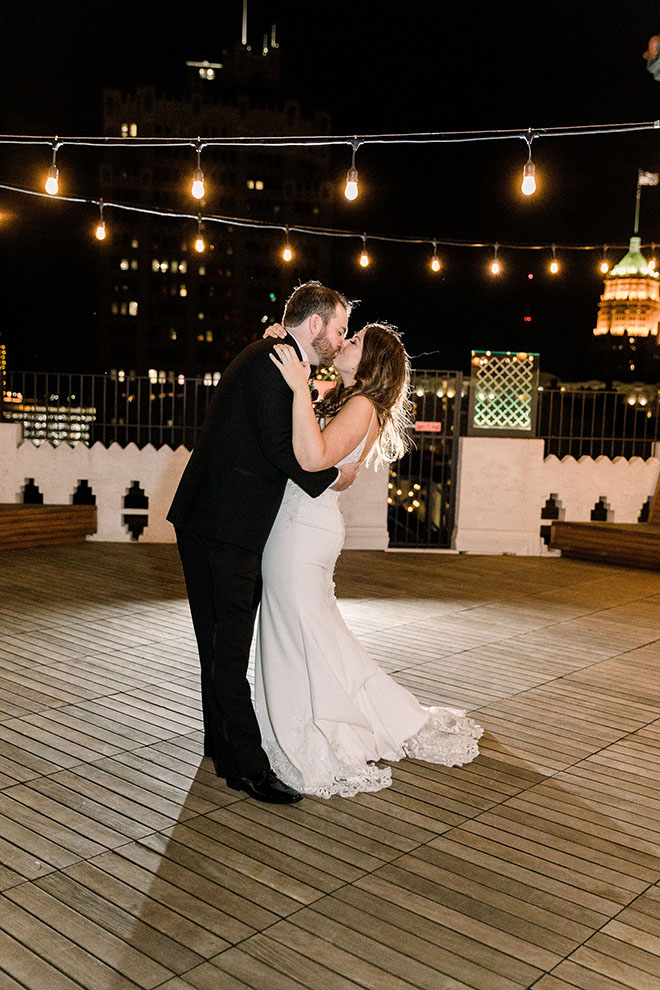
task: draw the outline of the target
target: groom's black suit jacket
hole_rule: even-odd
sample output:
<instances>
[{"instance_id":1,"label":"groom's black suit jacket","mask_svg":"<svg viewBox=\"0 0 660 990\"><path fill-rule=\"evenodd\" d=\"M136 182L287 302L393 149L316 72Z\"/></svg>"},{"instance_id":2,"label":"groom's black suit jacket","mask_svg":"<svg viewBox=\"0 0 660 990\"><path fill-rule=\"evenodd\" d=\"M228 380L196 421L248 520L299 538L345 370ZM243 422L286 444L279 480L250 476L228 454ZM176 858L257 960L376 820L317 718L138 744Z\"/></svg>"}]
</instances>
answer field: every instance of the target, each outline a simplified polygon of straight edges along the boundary
<instances>
[{"instance_id":1,"label":"groom's black suit jacket","mask_svg":"<svg viewBox=\"0 0 660 990\"><path fill-rule=\"evenodd\" d=\"M269 356L277 339L267 338L248 345L231 363L217 385L199 438L180 481L167 517L178 528L191 530L203 536L260 553L267 539L282 499L288 477L312 497L318 496L337 479L337 468L316 472L302 471L292 450L292 392ZM300 353L295 340L289 335L284 342L292 345Z\"/></svg>"}]
</instances>

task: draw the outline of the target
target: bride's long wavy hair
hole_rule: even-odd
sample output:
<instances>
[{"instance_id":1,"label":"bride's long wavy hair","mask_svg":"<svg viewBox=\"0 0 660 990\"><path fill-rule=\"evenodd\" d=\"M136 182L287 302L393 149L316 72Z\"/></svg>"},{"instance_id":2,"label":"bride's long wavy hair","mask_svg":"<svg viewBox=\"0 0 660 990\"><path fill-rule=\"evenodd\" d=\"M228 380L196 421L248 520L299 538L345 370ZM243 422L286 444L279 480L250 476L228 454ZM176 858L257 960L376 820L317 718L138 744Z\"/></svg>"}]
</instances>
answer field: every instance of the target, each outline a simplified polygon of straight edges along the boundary
<instances>
[{"instance_id":1,"label":"bride's long wavy hair","mask_svg":"<svg viewBox=\"0 0 660 990\"><path fill-rule=\"evenodd\" d=\"M355 383L347 388L340 380L315 407L317 417L326 421L334 417L349 399L357 395L365 395L374 405L379 425L378 435L367 460L375 456L377 464L390 463L400 458L412 445L408 431L412 424L412 404L410 398L410 362L398 330L388 323L372 323L365 325L361 359L355 375Z\"/></svg>"}]
</instances>

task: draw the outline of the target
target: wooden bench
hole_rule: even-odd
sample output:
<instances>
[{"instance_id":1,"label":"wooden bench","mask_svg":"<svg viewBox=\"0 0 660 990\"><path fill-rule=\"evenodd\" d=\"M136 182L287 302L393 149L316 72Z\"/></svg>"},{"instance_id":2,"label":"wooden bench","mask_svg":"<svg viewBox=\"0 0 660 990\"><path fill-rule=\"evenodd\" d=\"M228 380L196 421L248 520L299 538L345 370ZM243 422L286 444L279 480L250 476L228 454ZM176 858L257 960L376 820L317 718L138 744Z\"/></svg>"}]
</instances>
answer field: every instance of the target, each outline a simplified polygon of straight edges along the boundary
<instances>
[{"instance_id":1,"label":"wooden bench","mask_svg":"<svg viewBox=\"0 0 660 990\"><path fill-rule=\"evenodd\" d=\"M643 523L587 522L553 521L551 527L550 547L562 550L562 556L615 564L652 569L660 569L660 524Z\"/></svg>"},{"instance_id":2,"label":"wooden bench","mask_svg":"<svg viewBox=\"0 0 660 990\"><path fill-rule=\"evenodd\" d=\"M87 535L97 532L97 507L93 505L47 505L16 503L0 503L0 549L19 547L33 547L74 543L84 541Z\"/></svg>"},{"instance_id":3,"label":"wooden bench","mask_svg":"<svg viewBox=\"0 0 660 990\"><path fill-rule=\"evenodd\" d=\"M621 523L593 521L587 522L553 521L551 525L550 548L561 550L563 556L614 564L651 569L660 569L660 473L659 475L647 522L625 524Z\"/></svg>"}]
</instances>

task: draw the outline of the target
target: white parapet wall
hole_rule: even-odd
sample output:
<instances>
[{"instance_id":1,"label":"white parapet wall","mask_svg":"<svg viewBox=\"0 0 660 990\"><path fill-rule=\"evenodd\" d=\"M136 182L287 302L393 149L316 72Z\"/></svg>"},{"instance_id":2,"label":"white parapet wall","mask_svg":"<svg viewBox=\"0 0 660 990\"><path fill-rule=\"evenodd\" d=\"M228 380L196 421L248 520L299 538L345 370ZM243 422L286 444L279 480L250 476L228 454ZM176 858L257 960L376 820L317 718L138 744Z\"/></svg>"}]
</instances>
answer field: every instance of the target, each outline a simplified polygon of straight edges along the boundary
<instances>
[{"instance_id":1,"label":"white parapet wall","mask_svg":"<svg viewBox=\"0 0 660 990\"><path fill-rule=\"evenodd\" d=\"M654 492L660 466L658 458L544 458L542 440L481 437L465 437L460 440L453 547L461 552L537 555L549 552L540 532L550 522L541 515L550 496L554 496L560 519L587 521L599 501L611 521L636 522L643 505ZM95 495L98 512L98 532L90 539L120 542L133 540L125 516L146 516L146 524L139 538L141 542L173 542L175 533L165 517L190 452L184 448L92 445L35 446L31 441L23 441L20 424L0 424L0 502L21 502L25 483L32 478L47 504L70 504L80 481L86 481ZM388 546L387 521L387 469L363 468L354 486L342 495L347 549L384 549ZM126 508L123 501L136 482L148 500L148 508Z\"/></svg>"},{"instance_id":2,"label":"white parapet wall","mask_svg":"<svg viewBox=\"0 0 660 990\"><path fill-rule=\"evenodd\" d=\"M74 492L82 480L87 482L95 496L98 512L98 532L89 539L116 542L130 542L133 538L123 517L141 515L147 517L147 523L139 538L140 542L174 542L174 529L165 517L175 490L190 454L186 448L121 446L116 444L106 447L99 443L89 447L82 444L53 446L47 443L37 446L30 441L23 441L20 424L0 424L0 503L22 502L24 485L32 478L47 504L71 504ZM341 498L346 526L346 547L350 549L385 549L387 545L387 471L363 467L355 484ZM148 508L124 508L124 500L135 481L148 500Z\"/></svg>"},{"instance_id":3,"label":"white parapet wall","mask_svg":"<svg viewBox=\"0 0 660 990\"><path fill-rule=\"evenodd\" d=\"M609 521L636 523L647 499L654 494L660 463L659 459L588 457L543 457L544 443L539 439L465 437L460 440L454 544L456 550L477 553L510 553L524 555L538 555L548 552L541 535L541 526L550 524L541 514L550 496L555 496L560 518L575 521L589 521L592 512L601 499Z\"/></svg>"}]
</instances>

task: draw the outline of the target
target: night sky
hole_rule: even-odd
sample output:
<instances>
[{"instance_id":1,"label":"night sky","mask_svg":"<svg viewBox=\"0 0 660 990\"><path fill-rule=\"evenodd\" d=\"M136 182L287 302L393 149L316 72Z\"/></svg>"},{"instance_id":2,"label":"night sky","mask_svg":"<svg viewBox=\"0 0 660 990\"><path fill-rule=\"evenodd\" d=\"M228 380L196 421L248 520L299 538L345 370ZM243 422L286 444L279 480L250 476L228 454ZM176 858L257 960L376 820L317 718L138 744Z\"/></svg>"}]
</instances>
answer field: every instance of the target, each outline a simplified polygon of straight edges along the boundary
<instances>
[{"instance_id":1,"label":"night sky","mask_svg":"<svg viewBox=\"0 0 660 990\"><path fill-rule=\"evenodd\" d=\"M287 83L293 94L332 111L335 134L519 128L649 121L660 117L660 84L648 74L642 55L652 34L660 33L660 3L650 0L630 4L611 0L501 5L474 0L469 4L324 0L249 1L250 40L256 44L275 21ZM430 147L370 147L359 150L360 198L350 205L338 193L337 226L358 231L502 243L626 244L632 232L637 169L660 171L660 134L650 133L535 140L533 147L539 190L528 199L518 192L527 148L522 140ZM354 328L369 319L387 319L402 327L411 353L434 352L415 361L421 367L468 369L470 348L539 351L542 369L570 379L590 377L589 352L602 280L597 252L558 253L562 274L548 275L549 252L501 251L502 275L496 280L487 272L492 251L463 248L439 249L444 268L438 277L429 272L430 247L370 245L371 267L362 271L356 264L360 243L336 242L332 272L317 275L362 302L352 319ZM0 129L9 134L101 134L102 90L108 86L129 90L146 82L175 93L183 84L186 60L222 61L222 52L240 41L241 0L171 4L118 0L110 4L38 2L3 2L0 44ZM1 334L13 368L93 371L95 310L94 265L98 245L89 240L90 208L0 193ZM48 149L0 148L0 180L37 188L49 156ZM96 152L64 148L57 159L73 193L95 196ZM641 234L645 242L660 241L660 187L642 190ZM332 155L340 192L350 160L348 147ZM219 213L231 213L230 203L208 205ZM610 252L611 263L625 251Z\"/></svg>"}]
</instances>

